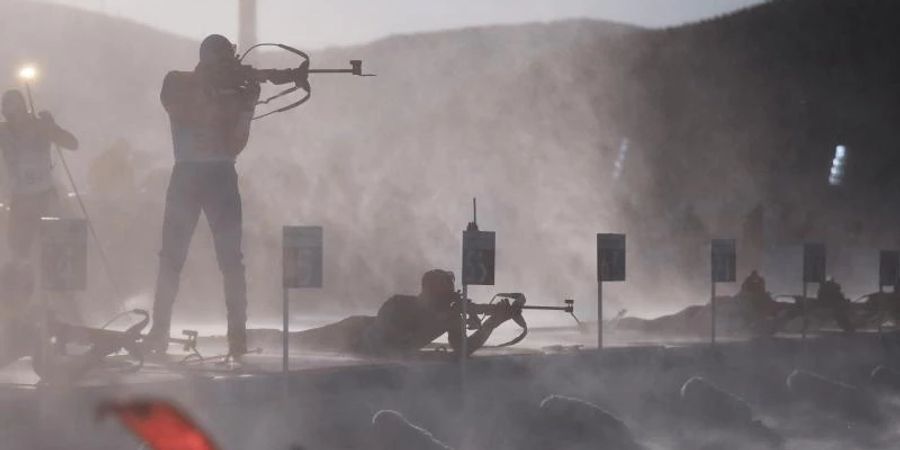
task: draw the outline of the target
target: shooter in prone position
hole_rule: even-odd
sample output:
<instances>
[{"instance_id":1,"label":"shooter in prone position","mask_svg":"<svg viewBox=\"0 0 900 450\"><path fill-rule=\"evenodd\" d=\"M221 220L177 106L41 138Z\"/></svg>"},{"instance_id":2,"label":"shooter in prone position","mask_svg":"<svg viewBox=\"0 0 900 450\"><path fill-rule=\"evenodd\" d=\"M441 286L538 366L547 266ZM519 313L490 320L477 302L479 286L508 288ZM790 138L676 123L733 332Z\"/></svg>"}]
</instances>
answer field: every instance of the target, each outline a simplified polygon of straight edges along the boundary
<instances>
[{"instance_id":1,"label":"shooter in prone position","mask_svg":"<svg viewBox=\"0 0 900 450\"><path fill-rule=\"evenodd\" d=\"M851 333L855 331L855 325L851 322L850 313L852 305L849 299L843 293L841 285L830 276L826 281L820 284L817 294L817 299L816 306L823 309L830 309L833 317L835 321L842 330L847 333Z\"/></svg>"},{"instance_id":2,"label":"shooter in prone position","mask_svg":"<svg viewBox=\"0 0 900 450\"><path fill-rule=\"evenodd\" d=\"M766 280L754 269L743 281L739 293L735 296L741 303L745 326L756 335L770 335L777 331L778 321L778 316L782 307L778 303L766 289Z\"/></svg>"},{"instance_id":3,"label":"shooter in prone position","mask_svg":"<svg viewBox=\"0 0 900 450\"><path fill-rule=\"evenodd\" d=\"M353 316L336 323L319 328L298 332L291 335L292 344L308 350L344 352L367 355L401 355L417 351L447 332L451 348L456 352L460 352L465 338L468 355L482 347L496 328L520 312L505 299L493 305L489 315L475 332L464 338L461 324L460 297L454 286L455 280L452 272L434 269L427 272L422 277L420 294L416 296L395 295L386 301L379 310L377 316Z\"/></svg>"}]
</instances>

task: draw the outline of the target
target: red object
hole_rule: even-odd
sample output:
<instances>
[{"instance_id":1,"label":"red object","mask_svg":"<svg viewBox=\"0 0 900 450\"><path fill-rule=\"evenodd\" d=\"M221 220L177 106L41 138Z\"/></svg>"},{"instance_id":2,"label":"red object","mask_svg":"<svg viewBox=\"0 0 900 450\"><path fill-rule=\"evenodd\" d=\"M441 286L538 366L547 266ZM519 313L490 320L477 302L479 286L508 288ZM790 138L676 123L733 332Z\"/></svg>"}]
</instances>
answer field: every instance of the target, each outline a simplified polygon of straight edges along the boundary
<instances>
[{"instance_id":1,"label":"red object","mask_svg":"<svg viewBox=\"0 0 900 450\"><path fill-rule=\"evenodd\" d=\"M114 413L128 429L154 450L217 450L217 447L204 431L200 428L185 414L168 402L151 400L141 400L121 403L108 404L101 406L98 412L101 416L110 413Z\"/></svg>"}]
</instances>

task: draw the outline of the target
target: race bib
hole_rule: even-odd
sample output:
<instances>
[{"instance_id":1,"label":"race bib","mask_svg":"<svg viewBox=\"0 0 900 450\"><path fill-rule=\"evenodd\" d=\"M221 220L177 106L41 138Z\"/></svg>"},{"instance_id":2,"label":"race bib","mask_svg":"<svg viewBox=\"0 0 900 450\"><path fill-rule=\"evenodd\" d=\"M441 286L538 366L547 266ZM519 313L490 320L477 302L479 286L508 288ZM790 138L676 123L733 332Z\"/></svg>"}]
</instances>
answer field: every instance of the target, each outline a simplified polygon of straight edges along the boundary
<instances>
[{"instance_id":1,"label":"race bib","mask_svg":"<svg viewBox=\"0 0 900 450\"><path fill-rule=\"evenodd\" d=\"M13 170L12 176L13 182L12 190L16 192L25 193L40 192L52 188L52 175L49 165L33 162L26 162L22 161L17 164Z\"/></svg>"}]
</instances>

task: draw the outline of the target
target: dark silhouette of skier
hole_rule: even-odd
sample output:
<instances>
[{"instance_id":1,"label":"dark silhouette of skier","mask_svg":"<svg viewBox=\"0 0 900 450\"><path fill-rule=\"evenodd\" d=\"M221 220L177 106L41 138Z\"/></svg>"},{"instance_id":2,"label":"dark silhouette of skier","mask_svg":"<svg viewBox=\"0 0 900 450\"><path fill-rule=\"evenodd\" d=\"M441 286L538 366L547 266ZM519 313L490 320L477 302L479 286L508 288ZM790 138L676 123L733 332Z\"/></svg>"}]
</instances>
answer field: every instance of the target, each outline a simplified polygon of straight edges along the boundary
<instances>
[{"instance_id":1,"label":"dark silhouette of skier","mask_svg":"<svg viewBox=\"0 0 900 450\"><path fill-rule=\"evenodd\" d=\"M170 119L175 161L168 188L162 235L162 245L153 311L153 326L147 340L151 350L164 351L167 345L173 305L178 291L180 276L200 213L204 213L212 231L218 264L223 276L228 327L227 332L230 355L236 357L246 353L246 282L242 251L242 207L234 161L247 144L251 122L260 93L259 83L242 76L234 45L223 36L210 35L201 42L198 65L192 72L172 71L165 77L160 97Z\"/></svg>"},{"instance_id":2,"label":"dark silhouette of skier","mask_svg":"<svg viewBox=\"0 0 900 450\"><path fill-rule=\"evenodd\" d=\"M5 121L0 124L0 144L5 162L9 179L7 183L11 194L7 242L13 258L17 260L27 259L30 255L40 222L41 217L46 215L51 204L57 197L52 175L51 147L54 143L66 149L74 150L78 149L78 141L72 134L57 125L52 115L46 111L40 112L36 117L28 110L24 96L17 90L8 90L3 94L0 108Z\"/></svg>"},{"instance_id":3,"label":"dark silhouette of skier","mask_svg":"<svg viewBox=\"0 0 900 450\"><path fill-rule=\"evenodd\" d=\"M826 281L820 284L817 294L817 305L819 308L830 309L834 320L843 331L850 333L855 332L855 327L851 320L850 316L851 302L843 293L841 285L832 278L828 278Z\"/></svg>"},{"instance_id":4,"label":"dark silhouette of skier","mask_svg":"<svg viewBox=\"0 0 900 450\"><path fill-rule=\"evenodd\" d=\"M477 331L464 337L461 326L460 296L454 288L454 277L451 272L435 269L425 273L421 280L421 291L418 296L394 295L381 306L376 316L353 316L332 324L291 334L292 345L311 350L346 352L364 355L402 355L417 351L446 333L451 347L454 351L460 351L465 338L468 355L482 347L495 329L515 315L515 308L505 299L497 303L497 308Z\"/></svg>"},{"instance_id":5,"label":"dark silhouette of skier","mask_svg":"<svg viewBox=\"0 0 900 450\"><path fill-rule=\"evenodd\" d=\"M740 290L735 298L739 300L743 307L744 321L747 327L755 334L768 335L777 331L778 319L782 309L767 290L765 279L754 269L742 282Z\"/></svg>"}]
</instances>

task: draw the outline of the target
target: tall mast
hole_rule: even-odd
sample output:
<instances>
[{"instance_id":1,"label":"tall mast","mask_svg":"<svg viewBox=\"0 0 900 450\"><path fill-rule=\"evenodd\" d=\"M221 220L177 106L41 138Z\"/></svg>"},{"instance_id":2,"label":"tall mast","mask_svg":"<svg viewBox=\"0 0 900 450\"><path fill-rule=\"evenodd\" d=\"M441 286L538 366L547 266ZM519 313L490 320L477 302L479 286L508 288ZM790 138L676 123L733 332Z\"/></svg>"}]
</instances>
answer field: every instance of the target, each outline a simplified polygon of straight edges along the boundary
<instances>
[{"instance_id":1,"label":"tall mast","mask_svg":"<svg viewBox=\"0 0 900 450\"><path fill-rule=\"evenodd\" d=\"M241 54L251 46L257 43L257 0L238 0L239 11L238 36L238 50Z\"/></svg>"}]
</instances>

